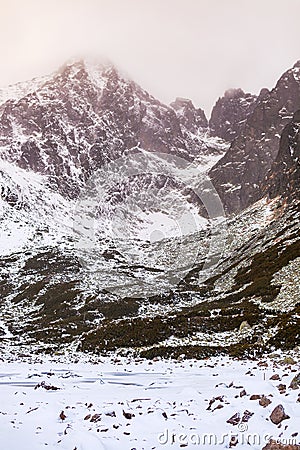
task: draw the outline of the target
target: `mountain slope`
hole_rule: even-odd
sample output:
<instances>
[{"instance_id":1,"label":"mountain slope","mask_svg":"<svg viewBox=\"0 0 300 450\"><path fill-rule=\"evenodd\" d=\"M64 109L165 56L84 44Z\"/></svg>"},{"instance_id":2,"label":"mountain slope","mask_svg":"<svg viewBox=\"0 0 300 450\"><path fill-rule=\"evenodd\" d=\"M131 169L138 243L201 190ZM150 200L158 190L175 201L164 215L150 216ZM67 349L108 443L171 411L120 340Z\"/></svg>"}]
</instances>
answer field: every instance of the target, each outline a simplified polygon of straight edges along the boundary
<instances>
[{"instance_id":1,"label":"mountain slope","mask_svg":"<svg viewBox=\"0 0 300 450\"><path fill-rule=\"evenodd\" d=\"M247 118L242 132L235 140L226 154L209 173L227 211L234 212L242 210L262 197L263 193L262 187L266 175L278 153L280 136L284 128L291 119L294 112L300 108L300 61L280 78L272 92L263 91L257 101L253 113Z\"/></svg>"},{"instance_id":2,"label":"mountain slope","mask_svg":"<svg viewBox=\"0 0 300 450\"><path fill-rule=\"evenodd\" d=\"M285 127L281 136L279 151L277 156L267 177L266 188L271 198L278 196L282 196L288 198L292 198L299 197L299 192L300 168L299 164L300 152L300 110L295 112L290 123Z\"/></svg>"},{"instance_id":3,"label":"mountain slope","mask_svg":"<svg viewBox=\"0 0 300 450\"><path fill-rule=\"evenodd\" d=\"M199 279L211 240L211 230L204 230L181 238L181 245L172 238L162 243L152 243L151 254L167 255L165 245L170 246L170 254L194 252L192 267L177 286L160 294L137 296L127 285L127 296L120 298L114 284L117 276L120 281L156 279L158 283L163 265L160 259L144 262L149 251L145 243L141 243L142 258L139 263L129 263L117 247L102 241L94 251L95 257L90 267L82 264L82 254L74 241L76 234L70 241L62 235L56 242L51 238L51 230L48 242L44 240L25 251L8 254L1 258L1 324L12 336L6 340L2 351L21 352L55 351L59 341L61 350L75 349L97 353L103 353L123 348L150 357L157 355L172 356L186 355L196 357L225 353L242 356L259 354L267 350L279 348L292 348L299 343L299 284L298 279L300 259L298 226L300 214L299 203L282 204L281 200L274 200L269 204L261 201L227 223L225 231L226 246L213 273L203 280ZM246 320L249 326L241 327ZM219 234L216 228L212 236Z\"/></svg>"},{"instance_id":4,"label":"mountain slope","mask_svg":"<svg viewBox=\"0 0 300 450\"><path fill-rule=\"evenodd\" d=\"M17 165L22 168L49 175L52 186L64 195L75 197L84 183L92 172L106 163L121 157L131 149L138 148L152 152L162 152L181 157L186 160L192 160L208 148L202 137L203 133L192 131L186 128L182 131L182 125L174 110L155 99L132 81L125 78L111 65L103 65L93 66L83 61L79 61L63 67L47 81L20 98L7 100L1 107L0 116L0 157Z\"/></svg>"},{"instance_id":5,"label":"mountain slope","mask_svg":"<svg viewBox=\"0 0 300 450\"><path fill-rule=\"evenodd\" d=\"M238 196L236 188L221 190L226 207L231 211L251 203L241 214L224 219L223 206L204 172L227 150L224 141L210 136L203 113L185 100L179 100L171 107L164 106L132 82L124 78L111 66L102 66L96 70L81 62L65 66L48 81L23 97L6 101L1 108L0 208L2 241L0 251L0 333L3 337L2 352L48 352L77 350L98 353L120 350L150 357L155 355L176 356L183 354L196 357L222 353L247 357L278 348L291 348L299 342L299 197L297 191L299 140L299 114L290 113L297 103L300 65L285 74L271 93L263 91L252 114L247 118L241 134L211 173L239 177L243 188ZM246 197L250 176L259 183L256 194L261 196L269 190L272 200L265 198L253 204L255 196ZM278 132L285 123L279 152L273 148L279 137ZM265 172L270 165L270 184L266 186ZM207 217L200 216L204 206L208 207ZM244 143L242 149L234 153L237 143Z\"/></svg>"}]
</instances>

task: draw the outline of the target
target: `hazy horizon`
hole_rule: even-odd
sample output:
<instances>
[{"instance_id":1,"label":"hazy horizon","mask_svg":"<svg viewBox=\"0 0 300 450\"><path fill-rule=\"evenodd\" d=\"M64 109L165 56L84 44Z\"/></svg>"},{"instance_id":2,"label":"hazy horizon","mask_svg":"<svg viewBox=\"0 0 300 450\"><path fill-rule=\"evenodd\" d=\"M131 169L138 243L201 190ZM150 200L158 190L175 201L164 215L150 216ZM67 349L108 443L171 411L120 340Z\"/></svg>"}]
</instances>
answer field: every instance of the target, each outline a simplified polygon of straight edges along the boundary
<instances>
[{"instance_id":1,"label":"hazy horizon","mask_svg":"<svg viewBox=\"0 0 300 450\"><path fill-rule=\"evenodd\" d=\"M45 0L42 5L39 0L28 0L23 3L19 0L0 0L1 9L0 20L0 48L2 65L0 87L51 73L68 60L85 57L107 58L150 93L165 103L171 103L177 96L191 99L196 106L203 108L208 116L217 99L229 88L241 88L246 92L258 94L262 87L272 88L282 73L300 59L298 18L300 13L300 1L288 0L284 3L270 0L248 2L244 0L184 0L108 0Z\"/></svg>"}]
</instances>

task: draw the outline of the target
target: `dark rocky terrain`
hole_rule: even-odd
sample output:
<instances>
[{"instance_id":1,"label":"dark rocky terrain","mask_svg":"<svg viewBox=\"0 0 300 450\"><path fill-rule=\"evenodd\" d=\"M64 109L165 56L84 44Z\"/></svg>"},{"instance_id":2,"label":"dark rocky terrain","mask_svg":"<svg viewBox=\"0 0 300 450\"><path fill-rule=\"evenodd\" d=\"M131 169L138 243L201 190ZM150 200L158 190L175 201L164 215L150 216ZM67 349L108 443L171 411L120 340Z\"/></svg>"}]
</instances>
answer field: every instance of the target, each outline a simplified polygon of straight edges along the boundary
<instances>
[{"instance_id":1,"label":"dark rocky terrain","mask_svg":"<svg viewBox=\"0 0 300 450\"><path fill-rule=\"evenodd\" d=\"M283 196L289 198L299 198L299 194L300 168L299 164L300 152L300 109L294 114L292 119L284 129L281 136L279 150L278 154L267 176L267 188L270 198L273 198L277 196Z\"/></svg>"},{"instance_id":2,"label":"dark rocky terrain","mask_svg":"<svg viewBox=\"0 0 300 450\"><path fill-rule=\"evenodd\" d=\"M208 128L208 121L205 115L205 112L200 108L196 108L193 104L191 100L182 98L177 98L170 106L174 109L179 120L181 125L186 132L191 132L195 134L199 134L199 132L204 131Z\"/></svg>"},{"instance_id":3,"label":"dark rocky terrain","mask_svg":"<svg viewBox=\"0 0 300 450\"><path fill-rule=\"evenodd\" d=\"M218 99L218 100L213 108L209 122L209 126L212 134L221 137L227 141L231 142L240 135L244 126L246 120L253 111L256 105L257 98L258 97L249 93L244 93L243 89L232 89L225 92L224 96Z\"/></svg>"},{"instance_id":4,"label":"dark rocky terrain","mask_svg":"<svg viewBox=\"0 0 300 450\"><path fill-rule=\"evenodd\" d=\"M270 92L263 90L256 101L254 110L248 117L239 136L234 140L225 156L212 168L210 175L227 211L232 212L240 211L252 204L263 196L262 186L267 173L278 154L280 137L283 130L300 106L300 63L298 62L280 78L275 87Z\"/></svg>"}]
</instances>

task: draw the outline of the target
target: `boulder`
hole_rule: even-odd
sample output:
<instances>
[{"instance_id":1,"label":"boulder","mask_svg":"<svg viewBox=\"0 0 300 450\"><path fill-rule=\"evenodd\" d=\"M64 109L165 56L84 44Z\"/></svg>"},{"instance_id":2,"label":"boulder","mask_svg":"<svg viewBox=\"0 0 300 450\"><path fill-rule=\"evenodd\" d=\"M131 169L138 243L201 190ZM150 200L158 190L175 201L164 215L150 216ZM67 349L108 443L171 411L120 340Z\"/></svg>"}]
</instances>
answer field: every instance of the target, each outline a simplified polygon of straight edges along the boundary
<instances>
[{"instance_id":1,"label":"boulder","mask_svg":"<svg viewBox=\"0 0 300 450\"><path fill-rule=\"evenodd\" d=\"M291 418L285 413L284 407L280 404L281 405L276 406L270 416L270 420L276 425L280 424L283 420Z\"/></svg>"},{"instance_id":2,"label":"boulder","mask_svg":"<svg viewBox=\"0 0 300 450\"><path fill-rule=\"evenodd\" d=\"M294 390L299 389L300 387L300 373L299 371L298 375L295 376L292 380L289 386L289 388L293 389Z\"/></svg>"}]
</instances>

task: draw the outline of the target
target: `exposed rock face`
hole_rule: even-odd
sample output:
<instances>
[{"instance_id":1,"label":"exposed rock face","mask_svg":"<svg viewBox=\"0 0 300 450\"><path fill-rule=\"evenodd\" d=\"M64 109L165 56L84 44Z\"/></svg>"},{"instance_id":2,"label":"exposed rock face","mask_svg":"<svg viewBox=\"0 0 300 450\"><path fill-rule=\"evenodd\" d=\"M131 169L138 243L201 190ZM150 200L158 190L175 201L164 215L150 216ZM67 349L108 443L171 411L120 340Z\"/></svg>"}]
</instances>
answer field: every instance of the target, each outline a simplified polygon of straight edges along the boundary
<instances>
[{"instance_id":1,"label":"exposed rock face","mask_svg":"<svg viewBox=\"0 0 300 450\"><path fill-rule=\"evenodd\" d=\"M208 121L203 110L200 108L195 108L191 100L182 98L177 98L170 106L174 109L179 120L181 124L186 130L196 133L201 129L208 129Z\"/></svg>"},{"instance_id":2,"label":"exposed rock face","mask_svg":"<svg viewBox=\"0 0 300 450\"><path fill-rule=\"evenodd\" d=\"M214 163L209 163L211 168L212 167L217 160L228 150L230 143L216 136L212 135L208 127L208 121L204 111L200 108L196 108L193 104L191 100L183 98L177 98L174 102L170 104L171 108L175 111L186 147L192 155L196 157L198 162L205 165L207 158L216 157L216 159Z\"/></svg>"},{"instance_id":3,"label":"exposed rock face","mask_svg":"<svg viewBox=\"0 0 300 450\"><path fill-rule=\"evenodd\" d=\"M225 92L224 96L218 99L212 111L211 117L209 122L209 126L212 134L221 137L227 141L231 142L241 133L246 119L252 112L256 104L257 96L245 92L241 89L232 89Z\"/></svg>"},{"instance_id":4,"label":"exposed rock face","mask_svg":"<svg viewBox=\"0 0 300 450\"><path fill-rule=\"evenodd\" d=\"M223 201L225 208L228 212L240 211L253 203L262 197L264 181L267 173L277 156L279 149L280 136L284 128L290 121L294 114L300 107L300 61L280 78L275 88L269 94L266 90L262 91L256 102L254 110L247 118L242 132L235 140L226 154L215 166L210 172L211 178Z\"/></svg>"},{"instance_id":5,"label":"exposed rock face","mask_svg":"<svg viewBox=\"0 0 300 450\"><path fill-rule=\"evenodd\" d=\"M299 374L295 376L292 380L289 386L289 388L294 389L292 390L300 389L300 373L297 373Z\"/></svg>"},{"instance_id":6,"label":"exposed rock face","mask_svg":"<svg viewBox=\"0 0 300 450\"><path fill-rule=\"evenodd\" d=\"M52 183L59 188L62 193L73 197L81 183L85 180L89 173L106 162L118 158L131 149L139 148L153 152L169 153L190 160L200 153L202 148L208 149L199 136L199 128L207 127L207 121L202 110L195 109L190 101L179 101L177 112L171 107L164 105L154 98L132 81L125 78L111 65L92 66L82 61L66 65L50 78L42 82L29 85L26 92L21 89L2 105L0 112L0 135L1 157L18 165L52 177Z\"/></svg>"},{"instance_id":7,"label":"exposed rock face","mask_svg":"<svg viewBox=\"0 0 300 450\"><path fill-rule=\"evenodd\" d=\"M287 197L299 196L300 181L300 167L299 163L300 153L300 109L294 115L292 121L285 127L280 140L280 146L278 154L273 164L267 180L267 189L271 198L275 197L279 195Z\"/></svg>"}]
</instances>

